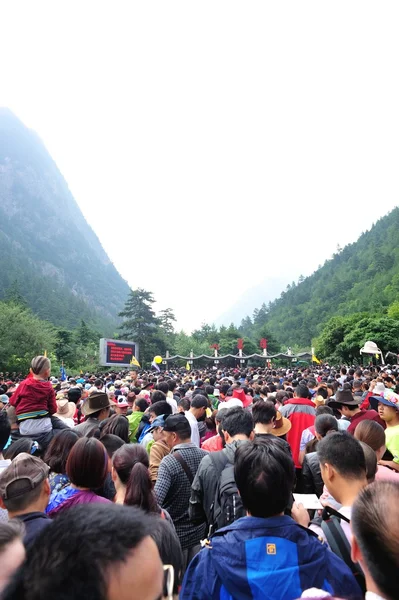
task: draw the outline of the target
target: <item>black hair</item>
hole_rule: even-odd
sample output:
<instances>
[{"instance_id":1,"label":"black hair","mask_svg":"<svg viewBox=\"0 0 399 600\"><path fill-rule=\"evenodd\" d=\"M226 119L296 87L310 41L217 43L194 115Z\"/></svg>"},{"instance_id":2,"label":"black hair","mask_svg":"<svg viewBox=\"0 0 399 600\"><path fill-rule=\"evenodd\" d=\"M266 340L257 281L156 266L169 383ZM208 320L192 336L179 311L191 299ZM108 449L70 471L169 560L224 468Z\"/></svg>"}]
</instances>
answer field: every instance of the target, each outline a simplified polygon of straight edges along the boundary
<instances>
[{"instance_id":1,"label":"black hair","mask_svg":"<svg viewBox=\"0 0 399 600\"><path fill-rule=\"evenodd\" d=\"M330 406L326 405L321 405L316 408L316 417L323 414L334 415L333 409Z\"/></svg>"},{"instance_id":2,"label":"black hair","mask_svg":"<svg viewBox=\"0 0 399 600\"><path fill-rule=\"evenodd\" d=\"M323 438L331 431L338 431L338 421L333 415L329 414L320 414L316 417L314 426L317 433Z\"/></svg>"},{"instance_id":3,"label":"black hair","mask_svg":"<svg viewBox=\"0 0 399 600\"><path fill-rule=\"evenodd\" d=\"M226 414L223 418L221 425L222 429L226 432L232 437L236 435L241 434L249 437L253 430L253 426L252 415L247 411L240 407L232 407Z\"/></svg>"},{"instance_id":4,"label":"black hair","mask_svg":"<svg viewBox=\"0 0 399 600\"><path fill-rule=\"evenodd\" d=\"M11 425L7 414L4 409L0 411L0 453L2 453L9 439L11 431Z\"/></svg>"},{"instance_id":5,"label":"black hair","mask_svg":"<svg viewBox=\"0 0 399 600\"><path fill-rule=\"evenodd\" d=\"M209 396L214 394L214 386L212 385L208 385L206 386L205 387L205 393Z\"/></svg>"},{"instance_id":6,"label":"black hair","mask_svg":"<svg viewBox=\"0 0 399 600\"><path fill-rule=\"evenodd\" d=\"M154 413L157 416L163 415L168 416L172 414L172 408L168 403L166 400L165 401L155 402L157 403L151 405L149 411L150 413Z\"/></svg>"},{"instance_id":7,"label":"black hair","mask_svg":"<svg viewBox=\"0 0 399 600\"><path fill-rule=\"evenodd\" d=\"M260 400L254 403L252 409L252 415L254 426L258 423L265 424L269 424L272 420L276 418L277 411L273 402Z\"/></svg>"},{"instance_id":8,"label":"black hair","mask_svg":"<svg viewBox=\"0 0 399 600\"><path fill-rule=\"evenodd\" d=\"M118 436L113 434L106 434L101 436L100 441L104 446L107 452L109 458L112 458L113 454L121 447L126 443Z\"/></svg>"},{"instance_id":9,"label":"black hair","mask_svg":"<svg viewBox=\"0 0 399 600\"><path fill-rule=\"evenodd\" d=\"M165 519L159 517L157 518L153 518L151 535L158 548L161 560L164 565L171 564L174 568L175 578L174 583L173 594L177 595L182 580L183 566L183 557L180 543L175 530L173 526Z\"/></svg>"},{"instance_id":10,"label":"black hair","mask_svg":"<svg viewBox=\"0 0 399 600\"><path fill-rule=\"evenodd\" d=\"M56 598L60 600L79 600L83 598L95 598L99 600L106 600L107 595L108 574L111 567L121 565L131 553L152 531L151 518L139 509L110 503L106 504L89 504L71 508L58 516L51 525L43 530L27 553L25 561L10 584L3 593L2 600L11 600L17 598L21 600L40 600L44 598Z\"/></svg>"},{"instance_id":11,"label":"black hair","mask_svg":"<svg viewBox=\"0 0 399 600\"><path fill-rule=\"evenodd\" d=\"M101 435L100 440L103 435L112 434L118 436L125 443L129 443L129 422L126 416L122 415L114 415L107 419L100 424Z\"/></svg>"},{"instance_id":12,"label":"black hair","mask_svg":"<svg viewBox=\"0 0 399 600\"><path fill-rule=\"evenodd\" d=\"M327 436L320 441L317 446L318 461L322 464L328 463L341 475L349 479L361 479L366 477L366 465L364 452L359 442L350 434L346 432L339 432L339 431Z\"/></svg>"},{"instance_id":13,"label":"black hair","mask_svg":"<svg viewBox=\"0 0 399 600\"><path fill-rule=\"evenodd\" d=\"M353 505L351 515L351 527L362 556L365 565L370 574L371 578L383 595L388 600L396 600L398 596L398 579L397 575L399 566L399 549L397 541L399 534L399 519L397 498L399 497L399 482L393 481L378 481L367 486L360 492Z\"/></svg>"},{"instance_id":14,"label":"black hair","mask_svg":"<svg viewBox=\"0 0 399 600\"><path fill-rule=\"evenodd\" d=\"M22 453L26 453L31 454L32 448L33 443L34 445L34 440L27 438L20 438L12 443L4 453L4 458L11 461L17 456Z\"/></svg>"},{"instance_id":15,"label":"black hair","mask_svg":"<svg viewBox=\"0 0 399 600\"><path fill-rule=\"evenodd\" d=\"M183 408L185 410L183 411L188 411L190 409L191 403L189 398L187 397L185 397L178 401L178 406Z\"/></svg>"},{"instance_id":16,"label":"black hair","mask_svg":"<svg viewBox=\"0 0 399 600\"><path fill-rule=\"evenodd\" d=\"M166 401L166 393L160 390L156 390L152 392L151 397L151 403L152 405L157 403L158 402L162 401Z\"/></svg>"},{"instance_id":17,"label":"black hair","mask_svg":"<svg viewBox=\"0 0 399 600\"><path fill-rule=\"evenodd\" d=\"M196 394L192 399L191 403L191 407L196 408L207 408L208 406L208 399L202 394Z\"/></svg>"},{"instance_id":18,"label":"black hair","mask_svg":"<svg viewBox=\"0 0 399 600\"><path fill-rule=\"evenodd\" d=\"M271 436L263 438L257 438L251 443L244 443L237 448L235 455L235 465L234 469L235 479L244 507L252 516L265 518L275 516L283 512L289 506L295 479L295 469L294 462L284 446L284 441L276 437Z\"/></svg>"},{"instance_id":19,"label":"black hair","mask_svg":"<svg viewBox=\"0 0 399 600\"><path fill-rule=\"evenodd\" d=\"M134 403L138 407L140 411L144 413L146 409L147 409L149 405L147 400L144 398L137 398Z\"/></svg>"},{"instance_id":20,"label":"black hair","mask_svg":"<svg viewBox=\"0 0 399 600\"><path fill-rule=\"evenodd\" d=\"M169 390L169 391L174 392L174 391L176 388L177 384L175 380L169 380L168 384Z\"/></svg>"},{"instance_id":21,"label":"black hair","mask_svg":"<svg viewBox=\"0 0 399 600\"><path fill-rule=\"evenodd\" d=\"M51 471L58 474L66 474L66 464L70 451L81 435L71 429L66 429L61 431L53 437L46 451L43 459L48 465Z\"/></svg>"},{"instance_id":22,"label":"black hair","mask_svg":"<svg viewBox=\"0 0 399 600\"><path fill-rule=\"evenodd\" d=\"M157 387L158 391L162 392L165 396L166 398L166 396L169 391L169 383L167 382L160 382ZM152 393L155 394L155 392Z\"/></svg>"},{"instance_id":23,"label":"black hair","mask_svg":"<svg viewBox=\"0 0 399 600\"><path fill-rule=\"evenodd\" d=\"M309 390L307 386L303 384L299 384L295 389L295 391L296 397L301 398L309 399L310 393L309 395Z\"/></svg>"},{"instance_id":24,"label":"black hair","mask_svg":"<svg viewBox=\"0 0 399 600\"><path fill-rule=\"evenodd\" d=\"M113 455L113 466L122 483L126 486L126 492L124 500L124 505L134 506L138 506L146 511L159 514L160 512L152 487L152 483L149 472L149 459L148 454L143 446L139 444L125 444Z\"/></svg>"}]
</instances>

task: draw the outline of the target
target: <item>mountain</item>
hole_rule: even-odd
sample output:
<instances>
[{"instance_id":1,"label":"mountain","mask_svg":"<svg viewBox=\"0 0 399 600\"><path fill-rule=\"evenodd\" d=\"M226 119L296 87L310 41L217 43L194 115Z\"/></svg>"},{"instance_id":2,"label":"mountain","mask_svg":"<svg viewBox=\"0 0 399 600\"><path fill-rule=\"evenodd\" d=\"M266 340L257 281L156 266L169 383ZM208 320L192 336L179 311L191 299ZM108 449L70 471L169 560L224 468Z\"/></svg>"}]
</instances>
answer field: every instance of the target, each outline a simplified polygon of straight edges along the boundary
<instances>
[{"instance_id":1,"label":"mountain","mask_svg":"<svg viewBox=\"0 0 399 600\"><path fill-rule=\"evenodd\" d=\"M342 316L365 312L383 314L390 305L399 300L399 208L395 207L391 212L379 220L370 230L363 233L356 242L348 245L343 250L339 249L332 259L326 261L324 265L307 278L301 278L298 284L288 285L279 298L265 306L264 323L281 344L289 346L297 345L309 348L312 340L320 333L325 323L332 317L338 315ZM322 244L322 236L317 238Z\"/></svg>"},{"instance_id":2,"label":"mountain","mask_svg":"<svg viewBox=\"0 0 399 600\"><path fill-rule=\"evenodd\" d=\"M37 134L29 129L8 109L0 109L0 300L7 297L7 290L17 290L35 314L59 326L73 328L83 319L103 331L111 334L117 323L117 314L123 306L129 291L129 286L122 278L106 254L93 230L87 222L72 195L65 180Z\"/></svg>"},{"instance_id":3,"label":"mountain","mask_svg":"<svg viewBox=\"0 0 399 600\"><path fill-rule=\"evenodd\" d=\"M277 297L286 286L290 279L285 277L275 278L266 278L259 284L249 289L239 298L237 302L229 308L215 320L215 325L218 327L222 325L228 326L232 323L237 326L239 326L244 315L252 314L255 308L261 305L261 303L271 301Z\"/></svg>"}]
</instances>

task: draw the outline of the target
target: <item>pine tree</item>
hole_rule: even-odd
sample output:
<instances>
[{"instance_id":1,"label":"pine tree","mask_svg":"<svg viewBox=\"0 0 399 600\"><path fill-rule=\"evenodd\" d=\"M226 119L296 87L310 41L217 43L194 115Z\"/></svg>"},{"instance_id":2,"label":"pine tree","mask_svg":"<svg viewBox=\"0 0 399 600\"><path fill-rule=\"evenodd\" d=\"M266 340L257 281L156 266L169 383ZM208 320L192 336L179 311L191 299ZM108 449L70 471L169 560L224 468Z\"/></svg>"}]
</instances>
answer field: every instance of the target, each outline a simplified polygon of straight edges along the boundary
<instances>
[{"instance_id":1,"label":"pine tree","mask_svg":"<svg viewBox=\"0 0 399 600\"><path fill-rule=\"evenodd\" d=\"M161 353L163 349L159 328L159 322L152 307L155 301L151 292L139 288L136 290L131 290L123 310L119 314L124 320L120 328L122 336L139 344L140 352L140 361L150 361L153 357L154 353Z\"/></svg>"}]
</instances>

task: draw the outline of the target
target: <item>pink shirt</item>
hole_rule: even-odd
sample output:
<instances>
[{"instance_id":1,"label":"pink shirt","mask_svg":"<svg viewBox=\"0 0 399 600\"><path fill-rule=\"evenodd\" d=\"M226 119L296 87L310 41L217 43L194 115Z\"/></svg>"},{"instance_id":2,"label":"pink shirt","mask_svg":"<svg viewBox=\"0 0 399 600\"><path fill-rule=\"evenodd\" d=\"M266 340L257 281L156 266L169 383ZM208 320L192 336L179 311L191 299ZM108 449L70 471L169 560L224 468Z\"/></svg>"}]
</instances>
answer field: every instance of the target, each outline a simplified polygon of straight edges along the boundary
<instances>
[{"instance_id":1,"label":"pink shirt","mask_svg":"<svg viewBox=\"0 0 399 600\"><path fill-rule=\"evenodd\" d=\"M378 465L376 474L375 479L377 481L395 481L399 482L399 474L385 466L381 465Z\"/></svg>"}]
</instances>

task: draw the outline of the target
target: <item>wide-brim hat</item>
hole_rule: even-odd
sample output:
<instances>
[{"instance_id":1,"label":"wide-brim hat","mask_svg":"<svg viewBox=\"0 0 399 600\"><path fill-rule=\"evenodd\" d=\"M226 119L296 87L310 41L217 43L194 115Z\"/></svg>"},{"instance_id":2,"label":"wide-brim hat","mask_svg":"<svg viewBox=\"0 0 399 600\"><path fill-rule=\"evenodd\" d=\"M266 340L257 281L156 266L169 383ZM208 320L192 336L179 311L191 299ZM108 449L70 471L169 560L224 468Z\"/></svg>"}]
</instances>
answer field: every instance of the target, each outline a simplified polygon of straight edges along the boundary
<instances>
[{"instance_id":1,"label":"wide-brim hat","mask_svg":"<svg viewBox=\"0 0 399 600\"><path fill-rule=\"evenodd\" d=\"M75 414L76 406L73 402L69 402L67 399L63 398L64 399L57 399L56 401L57 407L57 411L54 416L65 419L66 418L73 418L74 414Z\"/></svg>"},{"instance_id":2,"label":"wide-brim hat","mask_svg":"<svg viewBox=\"0 0 399 600\"><path fill-rule=\"evenodd\" d=\"M93 392L87 399L84 403L82 407L82 411L85 416L90 416L90 415L106 408L115 406L115 402L111 401L106 393L102 392Z\"/></svg>"},{"instance_id":3,"label":"wide-brim hat","mask_svg":"<svg viewBox=\"0 0 399 600\"><path fill-rule=\"evenodd\" d=\"M280 412L278 411L277 410L273 428L271 431L272 434L276 436L282 436L289 432L291 430L292 424L290 420L282 416Z\"/></svg>"},{"instance_id":4,"label":"wide-brim hat","mask_svg":"<svg viewBox=\"0 0 399 600\"><path fill-rule=\"evenodd\" d=\"M335 396L335 399L328 402L328 406L335 408L339 408L343 405L354 408L358 406L362 403L362 398L357 396L355 397L353 396L351 390L338 390Z\"/></svg>"}]
</instances>

